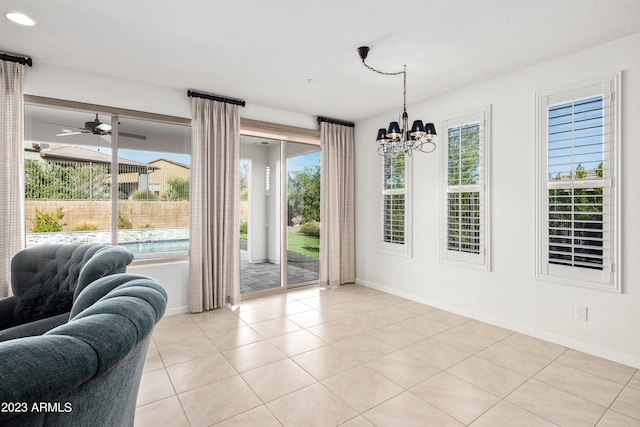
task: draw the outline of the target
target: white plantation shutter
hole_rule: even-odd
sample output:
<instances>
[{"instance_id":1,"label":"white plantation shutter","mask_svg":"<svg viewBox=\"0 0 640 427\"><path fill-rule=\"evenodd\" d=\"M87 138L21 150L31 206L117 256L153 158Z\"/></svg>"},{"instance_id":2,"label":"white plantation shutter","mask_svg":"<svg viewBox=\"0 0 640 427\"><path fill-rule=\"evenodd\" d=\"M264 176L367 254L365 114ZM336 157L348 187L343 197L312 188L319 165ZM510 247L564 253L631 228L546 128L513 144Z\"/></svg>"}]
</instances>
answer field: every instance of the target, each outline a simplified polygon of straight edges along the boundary
<instances>
[{"instance_id":1,"label":"white plantation shutter","mask_svg":"<svg viewBox=\"0 0 640 427\"><path fill-rule=\"evenodd\" d=\"M393 190L386 190L384 194L383 211L383 241L387 243L398 244L404 244L405 240L405 198L404 189L395 189Z\"/></svg>"},{"instance_id":2,"label":"white plantation shutter","mask_svg":"<svg viewBox=\"0 0 640 427\"><path fill-rule=\"evenodd\" d=\"M548 251L550 263L555 264L581 267L601 270L610 264L610 259L605 260L605 250L607 245L604 236L609 221L605 217L604 206L609 204L608 190L604 191L605 186L610 188L610 179L605 184L604 173L604 136L605 112L603 95L595 96L548 106L547 162L548 182Z\"/></svg>"},{"instance_id":3,"label":"white plantation shutter","mask_svg":"<svg viewBox=\"0 0 640 427\"><path fill-rule=\"evenodd\" d=\"M408 181L409 171L409 159L404 153L396 154L387 153L383 158L382 206L381 251L410 256L410 230Z\"/></svg>"},{"instance_id":4,"label":"white plantation shutter","mask_svg":"<svg viewBox=\"0 0 640 427\"><path fill-rule=\"evenodd\" d=\"M615 93L617 78L577 89L539 97L539 114L542 118L540 131L539 152L541 157L539 203L539 276L579 285L612 290L619 290L614 271L617 239L616 232L616 192L614 175L616 171L616 142L617 138Z\"/></svg>"},{"instance_id":5,"label":"white plantation shutter","mask_svg":"<svg viewBox=\"0 0 640 427\"><path fill-rule=\"evenodd\" d=\"M444 230L442 260L489 268L486 254L487 246L487 214L486 189L487 185L486 126L488 108L480 112L469 114L444 121L443 129L446 129L445 162L446 167L444 179L446 184L446 199L444 205Z\"/></svg>"}]
</instances>

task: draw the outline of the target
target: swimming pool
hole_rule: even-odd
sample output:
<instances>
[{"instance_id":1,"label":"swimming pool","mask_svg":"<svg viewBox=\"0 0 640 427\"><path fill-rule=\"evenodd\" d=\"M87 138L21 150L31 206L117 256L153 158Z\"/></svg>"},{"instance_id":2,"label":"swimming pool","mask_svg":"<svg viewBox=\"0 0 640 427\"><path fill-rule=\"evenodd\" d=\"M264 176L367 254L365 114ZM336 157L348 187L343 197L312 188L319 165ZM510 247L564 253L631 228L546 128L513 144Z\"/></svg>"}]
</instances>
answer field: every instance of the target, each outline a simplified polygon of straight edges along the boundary
<instances>
[{"instance_id":1,"label":"swimming pool","mask_svg":"<svg viewBox=\"0 0 640 427\"><path fill-rule=\"evenodd\" d=\"M122 242L117 245L124 247L134 254L147 253L172 252L175 251L187 251L189 248L189 239L181 239L179 240L142 241L128 242Z\"/></svg>"},{"instance_id":2,"label":"swimming pool","mask_svg":"<svg viewBox=\"0 0 640 427\"><path fill-rule=\"evenodd\" d=\"M171 252L187 251L189 247L189 228L159 228L157 229L127 229L118 231L118 245L123 246L135 254ZM43 244L64 243L111 243L111 233L107 231L82 231L78 232L26 233L26 246L29 247Z\"/></svg>"}]
</instances>

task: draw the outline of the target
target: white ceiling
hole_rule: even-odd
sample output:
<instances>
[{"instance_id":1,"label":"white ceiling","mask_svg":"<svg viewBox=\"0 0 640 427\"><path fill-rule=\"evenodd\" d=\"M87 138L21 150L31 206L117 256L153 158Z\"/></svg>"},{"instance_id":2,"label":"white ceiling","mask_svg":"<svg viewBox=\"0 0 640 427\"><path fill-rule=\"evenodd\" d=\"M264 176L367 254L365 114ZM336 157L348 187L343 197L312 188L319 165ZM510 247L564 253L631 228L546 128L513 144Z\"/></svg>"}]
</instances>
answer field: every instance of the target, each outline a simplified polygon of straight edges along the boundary
<instances>
[{"instance_id":1,"label":"white ceiling","mask_svg":"<svg viewBox=\"0 0 640 427\"><path fill-rule=\"evenodd\" d=\"M36 27L21 27L0 16L0 51L30 55L36 66L46 63L179 89L192 89L245 99L248 103L313 115L322 115L348 120L358 120L378 113L401 108L402 78L382 76L363 68L356 49L365 44L372 48L367 63L385 71L399 71L407 64L408 104L412 103L572 52L640 31L640 0L298 0L183 0L112 0L105 2L82 0L2 0L0 12L22 11L37 21Z\"/></svg>"}]
</instances>

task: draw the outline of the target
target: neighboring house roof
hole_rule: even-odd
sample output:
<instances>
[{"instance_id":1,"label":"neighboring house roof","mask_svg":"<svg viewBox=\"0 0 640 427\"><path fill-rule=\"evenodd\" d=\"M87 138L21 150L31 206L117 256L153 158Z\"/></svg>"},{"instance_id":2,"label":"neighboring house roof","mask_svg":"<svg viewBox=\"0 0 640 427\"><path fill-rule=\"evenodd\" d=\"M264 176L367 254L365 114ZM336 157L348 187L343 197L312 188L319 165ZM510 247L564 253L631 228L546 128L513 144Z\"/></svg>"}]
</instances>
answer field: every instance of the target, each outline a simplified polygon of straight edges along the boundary
<instances>
[{"instance_id":1,"label":"neighboring house roof","mask_svg":"<svg viewBox=\"0 0 640 427\"><path fill-rule=\"evenodd\" d=\"M585 175L579 178L576 175L577 170L572 173L566 173L560 176L561 177L553 176L551 177L553 181L563 181L573 179L578 180L582 179L587 180L598 179L602 179L602 176L598 175L598 170L594 169L586 170L581 171Z\"/></svg>"},{"instance_id":2,"label":"neighboring house roof","mask_svg":"<svg viewBox=\"0 0 640 427\"><path fill-rule=\"evenodd\" d=\"M179 167L185 168L186 169L190 169L190 165L189 165L183 163L168 159L164 158L160 158L147 162L151 165L161 161L173 164Z\"/></svg>"},{"instance_id":3,"label":"neighboring house roof","mask_svg":"<svg viewBox=\"0 0 640 427\"><path fill-rule=\"evenodd\" d=\"M40 151L40 157L47 160L61 160L76 161L88 163L89 162L105 164L111 165L111 154L108 154L72 145L61 145L59 146L51 144L49 147ZM157 167L144 163L119 157L118 160L119 165L133 166L142 167L150 169L158 169Z\"/></svg>"}]
</instances>

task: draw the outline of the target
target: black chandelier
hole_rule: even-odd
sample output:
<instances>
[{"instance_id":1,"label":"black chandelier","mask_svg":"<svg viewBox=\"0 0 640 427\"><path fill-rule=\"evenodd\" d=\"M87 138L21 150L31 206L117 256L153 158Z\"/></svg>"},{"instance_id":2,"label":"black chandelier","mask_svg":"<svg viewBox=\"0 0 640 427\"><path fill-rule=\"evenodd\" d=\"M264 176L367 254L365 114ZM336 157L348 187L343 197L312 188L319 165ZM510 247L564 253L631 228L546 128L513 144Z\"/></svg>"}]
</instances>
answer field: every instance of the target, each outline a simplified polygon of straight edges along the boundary
<instances>
[{"instance_id":1,"label":"black chandelier","mask_svg":"<svg viewBox=\"0 0 640 427\"><path fill-rule=\"evenodd\" d=\"M358 48L359 55L364 66L373 71L379 74L386 75L403 75L404 91L404 99L403 110L401 118L402 126L396 120L390 123L388 129L382 128L378 130L376 141L378 144L378 154L382 156L389 154L404 153L410 156L414 150L426 153L433 152L436 147L435 140L437 136L436 130L433 123L423 124L423 120L415 120L410 130L408 128L408 115L406 109L406 64L402 71L390 73L380 71L366 64L365 60L370 49L367 45Z\"/></svg>"}]
</instances>

